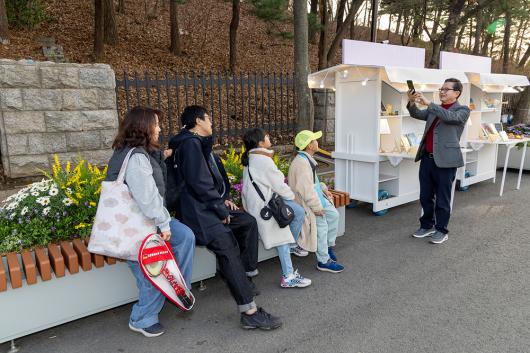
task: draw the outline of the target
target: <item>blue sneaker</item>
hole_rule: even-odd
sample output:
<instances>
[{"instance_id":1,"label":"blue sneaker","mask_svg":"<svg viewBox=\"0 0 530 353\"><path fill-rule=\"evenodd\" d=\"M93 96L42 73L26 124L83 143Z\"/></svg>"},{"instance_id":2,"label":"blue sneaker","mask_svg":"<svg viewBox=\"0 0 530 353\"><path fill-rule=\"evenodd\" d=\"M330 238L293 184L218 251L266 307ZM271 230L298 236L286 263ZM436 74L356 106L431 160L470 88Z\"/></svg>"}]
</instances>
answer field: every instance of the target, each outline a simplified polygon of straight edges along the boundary
<instances>
[{"instance_id":1,"label":"blue sneaker","mask_svg":"<svg viewBox=\"0 0 530 353\"><path fill-rule=\"evenodd\" d=\"M339 273L343 271L345 267L341 265L334 261L330 259L326 263L318 262L317 267L317 269L321 271L335 273Z\"/></svg>"},{"instance_id":2,"label":"blue sneaker","mask_svg":"<svg viewBox=\"0 0 530 353\"><path fill-rule=\"evenodd\" d=\"M334 248L332 247L328 247L328 254L331 260L335 262L337 262L337 258L335 253L334 252Z\"/></svg>"},{"instance_id":3,"label":"blue sneaker","mask_svg":"<svg viewBox=\"0 0 530 353\"><path fill-rule=\"evenodd\" d=\"M149 327L145 328L137 328L133 326L129 322L129 328L133 331L138 332L142 334L146 337L157 337L161 335L165 332L163 326L159 323L157 323Z\"/></svg>"}]
</instances>

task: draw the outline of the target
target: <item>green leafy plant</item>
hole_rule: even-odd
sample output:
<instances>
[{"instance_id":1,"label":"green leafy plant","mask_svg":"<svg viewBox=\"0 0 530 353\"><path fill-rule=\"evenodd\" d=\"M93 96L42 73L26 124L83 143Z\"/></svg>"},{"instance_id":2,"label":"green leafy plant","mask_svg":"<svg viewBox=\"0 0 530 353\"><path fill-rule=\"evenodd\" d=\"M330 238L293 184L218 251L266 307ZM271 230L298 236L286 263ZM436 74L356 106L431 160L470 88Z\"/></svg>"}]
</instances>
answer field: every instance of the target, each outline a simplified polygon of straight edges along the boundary
<instances>
[{"instance_id":1,"label":"green leafy plant","mask_svg":"<svg viewBox=\"0 0 530 353\"><path fill-rule=\"evenodd\" d=\"M254 7L254 12L256 16L266 21L282 21L286 19L286 14L288 5L288 1L284 0L251 0Z\"/></svg>"},{"instance_id":2,"label":"green leafy plant","mask_svg":"<svg viewBox=\"0 0 530 353\"><path fill-rule=\"evenodd\" d=\"M5 2L8 22L11 26L18 27L28 28L30 29L35 27L47 19L46 18L44 6L41 0L6 0Z\"/></svg>"},{"instance_id":3,"label":"green leafy plant","mask_svg":"<svg viewBox=\"0 0 530 353\"><path fill-rule=\"evenodd\" d=\"M5 200L0 207L0 253L29 249L36 246L44 246L49 243L70 239L75 237L86 238L90 233L92 224L94 219L101 190L101 184L106 174L106 168L102 170L80 159L74 169L68 161L63 169L57 155L51 173L43 172L46 178L41 181L29 185Z\"/></svg>"}]
</instances>

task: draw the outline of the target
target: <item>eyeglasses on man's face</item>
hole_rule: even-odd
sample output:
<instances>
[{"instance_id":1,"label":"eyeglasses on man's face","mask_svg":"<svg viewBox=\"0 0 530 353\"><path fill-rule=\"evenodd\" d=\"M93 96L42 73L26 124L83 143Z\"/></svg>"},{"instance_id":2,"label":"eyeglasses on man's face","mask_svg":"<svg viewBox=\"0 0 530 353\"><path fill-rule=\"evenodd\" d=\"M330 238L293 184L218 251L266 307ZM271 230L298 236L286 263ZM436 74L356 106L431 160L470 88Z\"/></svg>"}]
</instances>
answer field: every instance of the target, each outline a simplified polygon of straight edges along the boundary
<instances>
[{"instance_id":1,"label":"eyeglasses on man's face","mask_svg":"<svg viewBox=\"0 0 530 353\"><path fill-rule=\"evenodd\" d=\"M438 91L442 93L448 93L446 92L453 90L451 91L455 91L455 89L449 88L439 88Z\"/></svg>"}]
</instances>

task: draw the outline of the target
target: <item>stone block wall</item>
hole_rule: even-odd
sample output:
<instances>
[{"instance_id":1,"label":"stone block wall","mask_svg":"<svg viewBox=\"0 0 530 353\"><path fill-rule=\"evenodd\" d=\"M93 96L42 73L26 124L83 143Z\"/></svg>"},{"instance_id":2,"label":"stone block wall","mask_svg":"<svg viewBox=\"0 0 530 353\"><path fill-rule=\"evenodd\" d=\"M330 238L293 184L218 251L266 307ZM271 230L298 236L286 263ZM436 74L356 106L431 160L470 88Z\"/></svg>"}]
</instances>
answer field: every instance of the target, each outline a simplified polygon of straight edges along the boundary
<instances>
[{"instance_id":1,"label":"stone block wall","mask_svg":"<svg viewBox=\"0 0 530 353\"><path fill-rule=\"evenodd\" d=\"M80 155L92 163L105 164L112 153L110 148L118 126L118 116L116 108L115 83L114 73L110 66L102 64L79 64L5 60L0 60L0 151L5 172L10 178L37 175L37 169L50 169L55 153L62 160L74 160Z\"/></svg>"},{"instance_id":2,"label":"stone block wall","mask_svg":"<svg viewBox=\"0 0 530 353\"><path fill-rule=\"evenodd\" d=\"M324 145L330 146L335 144L335 91L324 89L313 89L312 93L314 105L314 131L323 131L323 139Z\"/></svg>"}]
</instances>

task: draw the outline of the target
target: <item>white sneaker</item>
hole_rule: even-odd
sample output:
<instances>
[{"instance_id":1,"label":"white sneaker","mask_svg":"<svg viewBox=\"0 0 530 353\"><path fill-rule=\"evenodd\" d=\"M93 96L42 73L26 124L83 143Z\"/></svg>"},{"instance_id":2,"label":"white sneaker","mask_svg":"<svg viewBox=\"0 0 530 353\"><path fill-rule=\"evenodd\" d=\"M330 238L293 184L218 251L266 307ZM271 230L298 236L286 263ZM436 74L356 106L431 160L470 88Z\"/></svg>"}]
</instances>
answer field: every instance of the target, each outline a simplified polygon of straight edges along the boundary
<instances>
[{"instance_id":1,"label":"white sneaker","mask_svg":"<svg viewBox=\"0 0 530 353\"><path fill-rule=\"evenodd\" d=\"M294 287L303 288L308 286L312 284L311 280L300 275L297 270L295 272L286 277L282 276L280 285L284 288L296 288Z\"/></svg>"},{"instance_id":2,"label":"white sneaker","mask_svg":"<svg viewBox=\"0 0 530 353\"><path fill-rule=\"evenodd\" d=\"M299 257L303 257L308 256L309 252L300 247L300 246L297 245L290 248L290 253L294 255Z\"/></svg>"}]
</instances>

